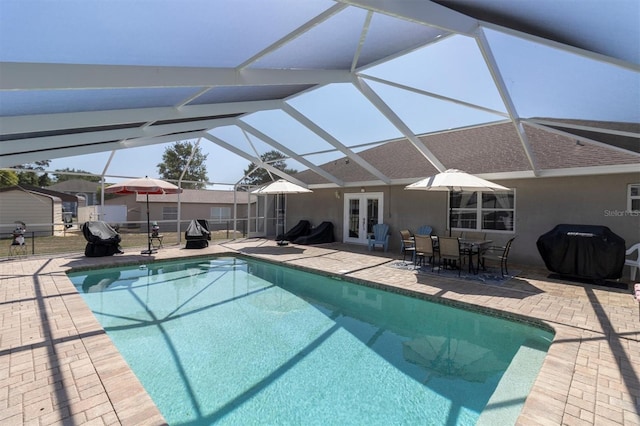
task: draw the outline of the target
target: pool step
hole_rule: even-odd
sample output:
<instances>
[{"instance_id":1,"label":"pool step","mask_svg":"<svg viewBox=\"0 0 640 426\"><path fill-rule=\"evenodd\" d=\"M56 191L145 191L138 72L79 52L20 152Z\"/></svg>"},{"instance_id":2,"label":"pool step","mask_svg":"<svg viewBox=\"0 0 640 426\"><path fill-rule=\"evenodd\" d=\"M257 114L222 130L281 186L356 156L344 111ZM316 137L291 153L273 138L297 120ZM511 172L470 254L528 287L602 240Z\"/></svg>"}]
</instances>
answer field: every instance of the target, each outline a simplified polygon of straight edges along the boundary
<instances>
[{"instance_id":1,"label":"pool step","mask_svg":"<svg viewBox=\"0 0 640 426\"><path fill-rule=\"evenodd\" d=\"M503 376L480 416L476 426L514 425L521 411L522 405L527 397L541 367L547 352L524 344L518 351Z\"/></svg>"}]
</instances>

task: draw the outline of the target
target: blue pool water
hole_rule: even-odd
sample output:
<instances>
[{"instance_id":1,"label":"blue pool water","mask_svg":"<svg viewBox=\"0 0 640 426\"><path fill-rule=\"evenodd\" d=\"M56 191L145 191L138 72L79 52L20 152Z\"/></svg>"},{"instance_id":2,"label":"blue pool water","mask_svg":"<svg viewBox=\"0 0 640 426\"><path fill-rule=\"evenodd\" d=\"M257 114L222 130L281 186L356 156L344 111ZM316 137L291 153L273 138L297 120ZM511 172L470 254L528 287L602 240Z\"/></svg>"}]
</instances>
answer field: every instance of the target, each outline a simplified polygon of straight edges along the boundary
<instances>
[{"instance_id":1,"label":"blue pool water","mask_svg":"<svg viewBox=\"0 0 640 426\"><path fill-rule=\"evenodd\" d=\"M522 324L261 262L235 258L213 258L71 273L69 277L171 425L230 424L355 425L427 424L432 425L475 425L485 407L504 406L505 402L493 402L492 395L506 392L516 416L522 404L500 380L516 355L526 348L538 353L545 353L553 336L549 332ZM530 383L539 370L542 357L525 360ZM519 383L524 375L518 371Z\"/></svg>"}]
</instances>

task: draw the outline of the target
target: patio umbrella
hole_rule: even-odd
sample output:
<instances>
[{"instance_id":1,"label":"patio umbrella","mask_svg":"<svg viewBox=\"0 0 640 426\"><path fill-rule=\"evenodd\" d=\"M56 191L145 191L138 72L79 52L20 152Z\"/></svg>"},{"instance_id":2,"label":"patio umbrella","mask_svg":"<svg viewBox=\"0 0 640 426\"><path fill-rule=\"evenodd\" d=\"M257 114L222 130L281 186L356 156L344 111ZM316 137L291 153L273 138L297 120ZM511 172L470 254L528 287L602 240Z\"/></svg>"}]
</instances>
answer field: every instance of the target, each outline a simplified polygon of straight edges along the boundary
<instances>
[{"instance_id":1,"label":"patio umbrella","mask_svg":"<svg viewBox=\"0 0 640 426\"><path fill-rule=\"evenodd\" d=\"M405 187L406 190L448 191L465 191L469 192L480 191L507 191L510 189L503 186L456 169L448 169L448 170L426 178ZM450 208L449 221L451 221L451 206ZM451 235L451 223L449 223L449 231Z\"/></svg>"},{"instance_id":2,"label":"patio umbrella","mask_svg":"<svg viewBox=\"0 0 640 426\"><path fill-rule=\"evenodd\" d=\"M146 194L146 199L147 229L147 233L150 229L149 204L149 194L174 194L181 193L182 189L168 182L158 179L149 178L145 176L144 178L138 178L115 184L105 188L105 193L122 194ZM141 252L143 254L151 254L157 251L157 250L151 248L151 239L148 237L148 249Z\"/></svg>"},{"instance_id":3,"label":"patio umbrella","mask_svg":"<svg viewBox=\"0 0 640 426\"><path fill-rule=\"evenodd\" d=\"M276 211L279 212L279 195L298 193L308 193L313 191L283 179L278 180L270 183L256 190L252 191L253 194L262 195L276 195ZM283 230L281 234L284 234L286 230L286 211L283 222ZM278 242L279 245L287 245L283 240Z\"/></svg>"}]
</instances>

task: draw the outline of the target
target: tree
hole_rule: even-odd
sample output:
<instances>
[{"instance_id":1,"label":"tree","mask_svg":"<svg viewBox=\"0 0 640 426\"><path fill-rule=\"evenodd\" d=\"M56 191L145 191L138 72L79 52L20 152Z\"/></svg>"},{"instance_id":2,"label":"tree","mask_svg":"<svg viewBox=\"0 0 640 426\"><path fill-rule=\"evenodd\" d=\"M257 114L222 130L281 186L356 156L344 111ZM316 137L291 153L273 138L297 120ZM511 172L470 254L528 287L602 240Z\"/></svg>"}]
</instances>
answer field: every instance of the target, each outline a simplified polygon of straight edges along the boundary
<instances>
[{"instance_id":1,"label":"tree","mask_svg":"<svg viewBox=\"0 0 640 426\"><path fill-rule=\"evenodd\" d=\"M49 165L51 160L42 160L31 163L15 166L15 168L27 170L18 172L17 173L19 181L18 184L45 187L51 185L51 179L47 173L38 174L33 170L44 171Z\"/></svg>"},{"instance_id":2,"label":"tree","mask_svg":"<svg viewBox=\"0 0 640 426\"><path fill-rule=\"evenodd\" d=\"M273 180L266 169L254 163L250 163L248 167L244 172L245 178L242 183L249 185L262 185ZM262 161L288 174L293 174L297 173L297 170L287 168L286 161L285 162L286 156L277 150L274 150L263 153L260 157Z\"/></svg>"},{"instance_id":3,"label":"tree","mask_svg":"<svg viewBox=\"0 0 640 426\"><path fill-rule=\"evenodd\" d=\"M19 179L17 174L15 171L11 170L0 170L0 187L8 187L17 185L19 183Z\"/></svg>"},{"instance_id":4,"label":"tree","mask_svg":"<svg viewBox=\"0 0 640 426\"><path fill-rule=\"evenodd\" d=\"M205 187L208 180L205 162L209 154L203 154L199 146L195 146L190 142L176 142L170 147L165 148L163 156L163 162L157 165L161 178L168 180L178 180L186 168L183 180L188 181L194 181L198 183L183 183L182 187L188 189L201 189ZM192 153L194 151L192 159L187 169L187 163Z\"/></svg>"},{"instance_id":5,"label":"tree","mask_svg":"<svg viewBox=\"0 0 640 426\"><path fill-rule=\"evenodd\" d=\"M78 170L69 168L65 168L63 169L57 169L56 172L60 172L54 174L55 179L58 183L66 181L73 179L80 179L98 183L102 179L98 176L79 175L71 174L67 174L63 172L91 174L89 172L79 169Z\"/></svg>"}]
</instances>

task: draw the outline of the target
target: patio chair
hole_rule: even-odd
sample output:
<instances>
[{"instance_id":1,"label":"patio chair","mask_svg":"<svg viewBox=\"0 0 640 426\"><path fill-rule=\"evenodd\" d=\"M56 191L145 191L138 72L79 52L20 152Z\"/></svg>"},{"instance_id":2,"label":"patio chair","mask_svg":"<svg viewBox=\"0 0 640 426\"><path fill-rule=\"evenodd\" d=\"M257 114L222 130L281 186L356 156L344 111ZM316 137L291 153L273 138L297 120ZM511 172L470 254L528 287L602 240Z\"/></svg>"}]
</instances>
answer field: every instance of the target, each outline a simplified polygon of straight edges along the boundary
<instances>
[{"instance_id":1,"label":"patio chair","mask_svg":"<svg viewBox=\"0 0 640 426\"><path fill-rule=\"evenodd\" d=\"M635 259L626 259L624 264L630 267L630 277L631 281L635 281L637 271L640 271L640 243L636 243L636 244L632 246L626 250L625 255L628 256L635 252L639 253Z\"/></svg>"},{"instance_id":2,"label":"patio chair","mask_svg":"<svg viewBox=\"0 0 640 426\"><path fill-rule=\"evenodd\" d=\"M389 234L389 225L381 223L379 223L372 226L372 235L369 235L368 244L368 248L370 252L377 245L382 245L385 252L388 250Z\"/></svg>"},{"instance_id":3,"label":"patio chair","mask_svg":"<svg viewBox=\"0 0 640 426\"><path fill-rule=\"evenodd\" d=\"M431 269L433 272L434 259L435 253L434 244L434 240L431 236L415 234L414 236L415 242L414 266L424 262L427 257L429 258L429 262L431 265Z\"/></svg>"},{"instance_id":4,"label":"patio chair","mask_svg":"<svg viewBox=\"0 0 640 426\"><path fill-rule=\"evenodd\" d=\"M495 261L500 262L501 274L504 278L505 272L508 276L508 264L507 266L509 251L510 253L511 246L516 237L512 237L512 238L508 240L505 246L492 246L485 250L481 254L481 262L483 269L485 266L485 260L489 259Z\"/></svg>"},{"instance_id":5,"label":"patio chair","mask_svg":"<svg viewBox=\"0 0 640 426\"><path fill-rule=\"evenodd\" d=\"M419 227L417 231L416 230L416 234L423 235L431 235L433 231L432 227L427 225L422 225L424 226Z\"/></svg>"},{"instance_id":6,"label":"patio chair","mask_svg":"<svg viewBox=\"0 0 640 426\"><path fill-rule=\"evenodd\" d=\"M401 240L401 251L403 254L403 262L405 261L407 253L411 253L412 259L415 254L415 244L414 239L410 231L407 229L405 230L400 230Z\"/></svg>"},{"instance_id":7,"label":"patio chair","mask_svg":"<svg viewBox=\"0 0 640 426\"><path fill-rule=\"evenodd\" d=\"M438 237L438 261L439 265L438 272L442 269L443 263L445 264L453 265L453 262L457 262L459 277L461 272L463 260L463 256L460 247L460 240L456 237Z\"/></svg>"}]
</instances>

